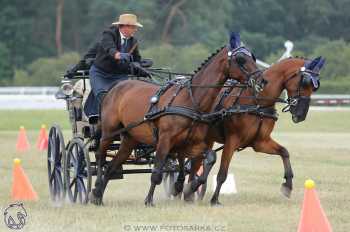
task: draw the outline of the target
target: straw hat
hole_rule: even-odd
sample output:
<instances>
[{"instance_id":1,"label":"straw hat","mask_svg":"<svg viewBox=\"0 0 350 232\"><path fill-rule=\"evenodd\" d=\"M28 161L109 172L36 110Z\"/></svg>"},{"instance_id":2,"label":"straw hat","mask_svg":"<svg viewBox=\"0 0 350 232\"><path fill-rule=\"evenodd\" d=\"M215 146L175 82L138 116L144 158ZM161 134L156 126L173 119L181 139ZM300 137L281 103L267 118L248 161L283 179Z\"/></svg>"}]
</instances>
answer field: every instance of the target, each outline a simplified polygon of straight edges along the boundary
<instances>
[{"instance_id":1,"label":"straw hat","mask_svg":"<svg viewBox=\"0 0 350 232\"><path fill-rule=\"evenodd\" d=\"M143 25L138 22L137 21L137 16L133 14L123 14L119 16L119 20L115 22L111 23L114 25L131 25L139 27L143 27Z\"/></svg>"}]
</instances>

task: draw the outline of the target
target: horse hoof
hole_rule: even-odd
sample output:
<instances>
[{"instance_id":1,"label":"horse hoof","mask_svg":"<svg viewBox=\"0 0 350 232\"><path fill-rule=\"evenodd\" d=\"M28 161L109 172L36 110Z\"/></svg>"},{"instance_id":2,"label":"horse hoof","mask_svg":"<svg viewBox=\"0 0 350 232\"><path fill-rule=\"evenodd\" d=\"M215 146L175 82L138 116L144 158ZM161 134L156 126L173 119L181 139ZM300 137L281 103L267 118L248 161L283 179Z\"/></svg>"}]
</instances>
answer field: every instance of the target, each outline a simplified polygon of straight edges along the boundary
<instances>
[{"instance_id":1,"label":"horse hoof","mask_svg":"<svg viewBox=\"0 0 350 232\"><path fill-rule=\"evenodd\" d=\"M182 192L178 193L178 194L174 196L174 199L181 200L182 196Z\"/></svg>"},{"instance_id":2,"label":"horse hoof","mask_svg":"<svg viewBox=\"0 0 350 232\"><path fill-rule=\"evenodd\" d=\"M174 196L178 196L179 194L183 192L184 185L182 184L184 183L180 183L176 182L173 187L172 191L172 195Z\"/></svg>"},{"instance_id":3,"label":"horse hoof","mask_svg":"<svg viewBox=\"0 0 350 232\"><path fill-rule=\"evenodd\" d=\"M102 198L103 197L97 197L94 193L93 191L89 193L89 201L93 204L98 206L103 205Z\"/></svg>"},{"instance_id":4,"label":"horse hoof","mask_svg":"<svg viewBox=\"0 0 350 232\"><path fill-rule=\"evenodd\" d=\"M184 188L183 194L184 196L184 200L187 202L194 202L194 194L191 188L191 183L187 184L186 184Z\"/></svg>"},{"instance_id":5,"label":"horse hoof","mask_svg":"<svg viewBox=\"0 0 350 232\"><path fill-rule=\"evenodd\" d=\"M148 207L154 207L155 206L153 202L153 197L150 197L148 195L144 201L145 206Z\"/></svg>"},{"instance_id":6,"label":"horse hoof","mask_svg":"<svg viewBox=\"0 0 350 232\"><path fill-rule=\"evenodd\" d=\"M154 207L155 206L153 202L154 201L145 200L145 202L144 202L146 207Z\"/></svg>"},{"instance_id":7,"label":"horse hoof","mask_svg":"<svg viewBox=\"0 0 350 232\"><path fill-rule=\"evenodd\" d=\"M287 187L286 183L284 183L281 185L281 189L280 190L282 194L283 195L288 198L292 197L291 196L292 189L288 186Z\"/></svg>"},{"instance_id":8,"label":"horse hoof","mask_svg":"<svg viewBox=\"0 0 350 232\"><path fill-rule=\"evenodd\" d=\"M214 207L222 207L223 205L217 200L212 201L214 200L211 201L211 206Z\"/></svg>"}]
</instances>

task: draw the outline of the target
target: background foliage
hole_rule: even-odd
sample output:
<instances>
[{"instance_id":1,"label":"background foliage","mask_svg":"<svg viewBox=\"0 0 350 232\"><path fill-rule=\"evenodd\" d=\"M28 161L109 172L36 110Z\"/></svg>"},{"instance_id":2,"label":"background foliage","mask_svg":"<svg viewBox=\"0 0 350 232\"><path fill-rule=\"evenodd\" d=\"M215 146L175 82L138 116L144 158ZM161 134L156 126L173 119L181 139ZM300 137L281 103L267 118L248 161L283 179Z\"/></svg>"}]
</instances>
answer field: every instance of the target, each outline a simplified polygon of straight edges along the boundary
<instances>
[{"instance_id":1,"label":"background foliage","mask_svg":"<svg viewBox=\"0 0 350 232\"><path fill-rule=\"evenodd\" d=\"M0 15L0 85L56 85L60 75L64 73L68 66L77 62L91 44L98 39L103 28L109 25L122 12L134 12L144 26L137 35L141 43L141 48L144 57L154 58L155 66L169 67L175 71L191 72L208 56L218 48L225 44L230 31L240 31L245 44L252 49L258 58L272 63L280 57L284 49L284 41L291 40L295 45L293 55L300 55L310 58L321 55L327 58L327 64L322 73L323 80L320 92L350 93L350 67L347 63L350 57L350 30L348 26L350 19L350 0L300 0L292 1L262 0L258 1L248 0L224 0L220 1L210 0L159 0L149 1L131 0L127 1L117 0L65 0L48 1L32 0L1 0ZM62 22L61 36L57 36L59 14ZM58 52L57 39L61 45L63 53ZM60 15L58 7L61 3L63 9Z\"/></svg>"}]
</instances>

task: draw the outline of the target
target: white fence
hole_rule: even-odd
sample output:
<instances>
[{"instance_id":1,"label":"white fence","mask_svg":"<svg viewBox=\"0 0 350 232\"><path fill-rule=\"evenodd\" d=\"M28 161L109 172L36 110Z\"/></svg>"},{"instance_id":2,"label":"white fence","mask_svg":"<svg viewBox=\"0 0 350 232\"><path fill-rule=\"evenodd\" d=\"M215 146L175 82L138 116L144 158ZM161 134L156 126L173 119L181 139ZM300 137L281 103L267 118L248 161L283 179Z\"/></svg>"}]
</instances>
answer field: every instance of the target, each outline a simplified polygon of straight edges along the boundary
<instances>
[{"instance_id":1,"label":"white fence","mask_svg":"<svg viewBox=\"0 0 350 232\"><path fill-rule=\"evenodd\" d=\"M64 100L57 100L54 96L58 89L58 87L0 87L0 109L9 109L7 110L16 109L65 109L65 104L66 104Z\"/></svg>"},{"instance_id":2,"label":"white fence","mask_svg":"<svg viewBox=\"0 0 350 232\"><path fill-rule=\"evenodd\" d=\"M57 100L53 95L58 91L58 87L0 87L0 109L65 109L65 100ZM312 105L317 106L345 106L350 107L350 95L312 95Z\"/></svg>"}]
</instances>

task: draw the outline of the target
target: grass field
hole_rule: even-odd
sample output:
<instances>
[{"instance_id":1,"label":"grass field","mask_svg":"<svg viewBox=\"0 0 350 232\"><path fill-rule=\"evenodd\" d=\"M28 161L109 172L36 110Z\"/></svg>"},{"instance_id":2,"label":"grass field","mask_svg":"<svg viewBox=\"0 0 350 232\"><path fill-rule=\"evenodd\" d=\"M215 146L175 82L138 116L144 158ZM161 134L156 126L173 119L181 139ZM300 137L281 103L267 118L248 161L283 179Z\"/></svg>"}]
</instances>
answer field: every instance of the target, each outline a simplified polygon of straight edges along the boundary
<instances>
[{"instance_id":1,"label":"grass field","mask_svg":"<svg viewBox=\"0 0 350 232\"><path fill-rule=\"evenodd\" d=\"M114 231L136 231L135 225L151 225L163 223L171 225L219 225L222 231L264 231L268 232L297 231L304 189L303 184L307 178L315 179L317 192L334 231L350 232L350 143L350 112L323 112L311 111L306 122L297 125L292 123L289 114L282 114L273 136L289 150L294 171L294 189L291 199L284 198L279 191L283 178L283 166L279 157L256 153L249 149L236 154L230 166L230 171L234 172L238 193L233 195L221 195L222 207L210 207L208 203L212 194L211 185L212 175L217 173L218 161L211 174L208 193L203 201L188 205L179 200L168 200L164 197L162 185L158 187L155 196L156 208L144 208L143 201L149 186L149 175L129 175L124 179L110 183L105 196L103 207L74 205L69 204L55 205L50 202L48 191L46 161L46 154L33 148L25 154L16 153L15 146L19 126L25 126L29 140L34 147L41 123L49 125L57 121L65 130L65 140L70 137L67 115L64 111L0 111L0 173L1 177L0 205L3 210L11 203L10 195L13 161L16 156L22 159L22 164L40 198L39 202L24 202L29 216L23 231ZM4 224L0 222L0 231L10 231ZM153 231L140 229L138 231Z\"/></svg>"}]
</instances>

